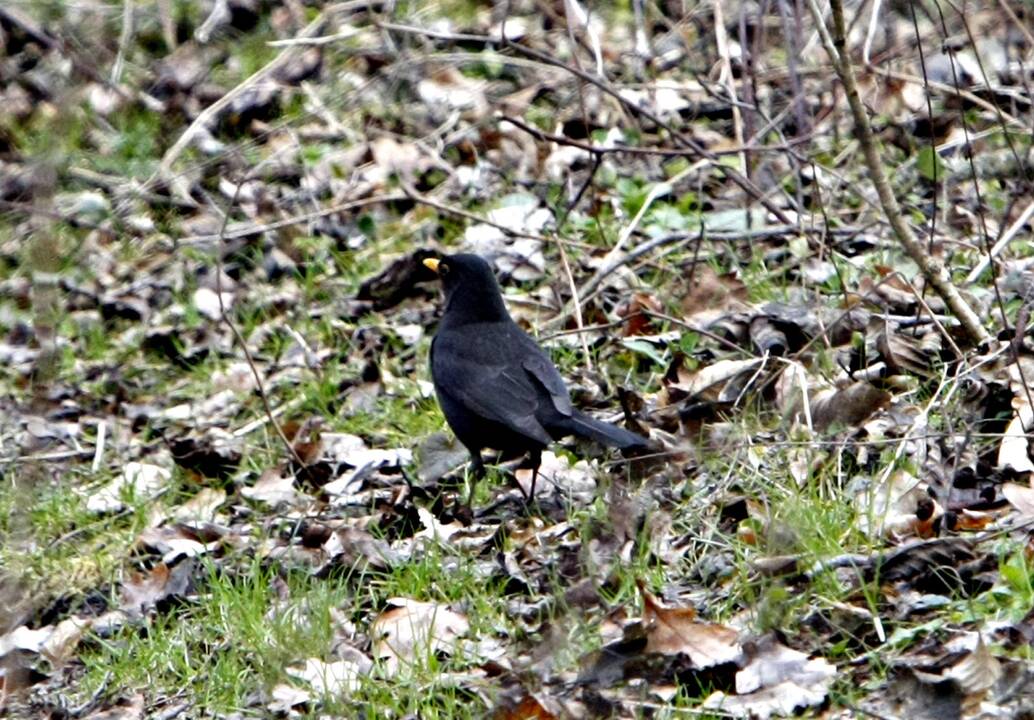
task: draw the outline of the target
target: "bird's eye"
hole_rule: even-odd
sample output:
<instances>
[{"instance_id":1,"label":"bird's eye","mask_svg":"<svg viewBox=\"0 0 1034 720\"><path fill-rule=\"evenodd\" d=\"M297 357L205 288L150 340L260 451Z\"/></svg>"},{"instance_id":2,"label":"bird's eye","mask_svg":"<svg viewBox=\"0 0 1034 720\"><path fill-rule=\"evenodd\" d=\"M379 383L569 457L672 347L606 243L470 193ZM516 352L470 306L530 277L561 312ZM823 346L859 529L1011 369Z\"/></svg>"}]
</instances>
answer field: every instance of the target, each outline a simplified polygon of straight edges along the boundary
<instances>
[{"instance_id":1,"label":"bird's eye","mask_svg":"<svg viewBox=\"0 0 1034 720\"><path fill-rule=\"evenodd\" d=\"M438 274L443 277L447 275L450 269L449 266L443 263L439 263L438 270Z\"/></svg>"}]
</instances>

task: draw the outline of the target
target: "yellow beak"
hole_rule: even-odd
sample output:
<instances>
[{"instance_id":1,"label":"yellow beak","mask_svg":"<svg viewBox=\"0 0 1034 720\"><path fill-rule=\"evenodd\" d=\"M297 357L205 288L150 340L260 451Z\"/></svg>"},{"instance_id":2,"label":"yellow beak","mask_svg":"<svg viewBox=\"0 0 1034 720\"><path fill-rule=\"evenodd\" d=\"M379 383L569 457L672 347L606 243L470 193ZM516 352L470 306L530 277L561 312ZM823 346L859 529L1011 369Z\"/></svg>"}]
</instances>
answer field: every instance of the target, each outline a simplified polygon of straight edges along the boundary
<instances>
[{"instance_id":1,"label":"yellow beak","mask_svg":"<svg viewBox=\"0 0 1034 720\"><path fill-rule=\"evenodd\" d=\"M438 273L438 269L440 264L440 260L435 258L429 258L422 261L423 265L431 270L436 273Z\"/></svg>"}]
</instances>

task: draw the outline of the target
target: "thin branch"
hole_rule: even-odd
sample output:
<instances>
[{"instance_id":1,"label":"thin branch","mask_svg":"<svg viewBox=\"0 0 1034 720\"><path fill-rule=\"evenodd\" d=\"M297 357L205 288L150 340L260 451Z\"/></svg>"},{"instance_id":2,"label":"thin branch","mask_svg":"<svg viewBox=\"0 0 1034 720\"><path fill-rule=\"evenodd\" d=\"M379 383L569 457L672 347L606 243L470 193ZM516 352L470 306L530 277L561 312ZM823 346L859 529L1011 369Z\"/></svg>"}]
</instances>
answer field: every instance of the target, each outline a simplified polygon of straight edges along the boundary
<instances>
[{"instance_id":1,"label":"thin branch","mask_svg":"<svg viewBox=\"0 0 1034 720\"><path fill-rule=\"evenodd\" d=\"M1009 227L1005 231L1000 238L980 260L967 276L965 282L969 284L975 282L990 265L994 258L1001 253L1006 246L1016 237L1034 215L1034 200L1032 200Z\"/></svg>"},{"instance_id":2,"label":"thin branch","mask_svg":"<svg viewBox=\"0 0 1034 720\"><path fill-rule=\"evenodd\" d=\"M716 169L763 205L768 210L782 222L789 224L791 221L781 208L772 203L764 192L754 183L734 169L717 162L717 156L693 140L678 131L651 111L626 98L608 82L561 61L548 54L509 40L505 33L505 25L502 33L505 46L525 56L530 57L544 64L562 69L586 82L595 86L614 99L631 114L643 117L666 131L679 144L697 153L698 157L712 161ZM412 31L422 34L426 34L423 29L413 27Z\"/></svg>"},{"instance_id":3,"label":"thin branch","mask_svg":"<svg viewBox=\"0 0 1034 720\"><path fill-rule=\"evenodd\" d=\"M510 236L536 240L544 243L548 243L548 238L543 236L514 230L506 226L492 221L476 214L435 200L421 193L407 183L402 183L402 187L405 193L404 197L418 203L438 210L443 213L466 219L476 223L485 224L495 228Z\"/></svg>"},{"instance_id":4,"label":"thin branch","mask_svg":"<svg viewBox=\"0 0 1034 720\"><path fill-rule=\"evenodd\" d=\"M307 223L317 219L372 204L395 202L410 198L405 193L392 193L390 194L373 196L339 204L316 211L274 222L262 224L254 223L243 223L218 234L206 234L187 236L176 241L180 245L198 244L250 236L283 228Z\"/></svg>"},{"instance_id":5,"label":"thin branch","mask_svg":"<svg viewBox=\"0 0 1034 720\"><path fill-rule=\"evenodd\" d=\"M973 342L978 344L990 341L991 337L978 316L956 289L944 264L938 259L929 255L904 218L896 197L884 170L876 141L858 90L854 71L847 49L846 30L842 0L831 0L835 36L831 36L825 25L817 0L807 0L826 50L844 87L871 180L877 192L886 217L896 237L912 260L918 265L927 281L942 298L959 320L964 330Z\"/></svg>"},{"instance_id":6,"label":"thin branch","mask_svg":"<svg viewBox=\"0 0 1034 720\"><path fill-rule=\"evenodd\" d=\"M609 154L624 154L669 157L699 157L699 152L690 149L615 145L597 145L541 130L513 116L499 114L499 119L511 124L540 140L577 148L598 156ZM784 152L794 146L810 142L811 137L801 137L788 142L774 145L756 145L749 143L738 146L711 151L717 156L738 155L745 152Z\"/></svg>"},{"instance_id":7,"label":"thin branch","mask_svg":"<svg viewBox=\"0 0 1034 720\"><path fill-rule=\"evenodd\" d=\"M221 318L231 332L235 340L240 347L256 381L256 386L267 418L287 450L296 463L300 471L304 471L307 466L275 418L261 375L243 336L230 317L224 304L222 288L223 265L222 260L223 244L230 215L238 200L241 189L248 178L244 177L237 183L232 197L223 215L222 224L218 235L219 241L215 249L216 263L216 293Z\"/></svg>"}]
</instances>

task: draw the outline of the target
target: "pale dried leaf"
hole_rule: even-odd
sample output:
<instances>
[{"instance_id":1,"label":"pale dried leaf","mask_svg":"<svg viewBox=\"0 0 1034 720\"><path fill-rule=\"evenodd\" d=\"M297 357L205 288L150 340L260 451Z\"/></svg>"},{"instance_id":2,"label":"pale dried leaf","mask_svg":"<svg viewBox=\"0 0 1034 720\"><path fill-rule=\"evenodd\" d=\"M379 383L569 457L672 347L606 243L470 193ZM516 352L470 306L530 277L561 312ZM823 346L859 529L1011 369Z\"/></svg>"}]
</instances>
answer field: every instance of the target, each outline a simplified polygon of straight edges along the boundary
<instances>
[{"instance_id":1,"label":"pale dried leaf","mask_svg":"<svg viewBox=\"0 0 1034 720\"><path fill-rule=\"evenodd\" d=\"M416 533L414 537L439 542L448 542L450 537L456 532L460 532L464 530L464 526L457 521L445 524L439 522L431 512L424 508L418 506L417 514L424 529Z\"/></svg>"},{"instance_id":2,"label":"pale dried leaf","mask_svg":"<svg viewBox=\"0 0 1034 720\"><path fill-rule=\"evenodd\" d=\"M293 505L300 496L294 487L294 478L289 476L282 476L278 470L272 468L265 471L254 486L241 488L241 495L245 498L275 506L280 505Z\"/></svg>"},{"instance_id":3,"label":"pale dried leaf","mask_svg":"<svg viewBox=\"0 0 1034 720\"><path fill-rule=\"evenodd\" d=\"M820 658L810 659L808 655L785 646L769 637L760 642L757 650L751 653L749 663L736 675L736 692L741 695L765 688L774 687L786 682L791 682L804 686L827 685L836 672L835 666Z\"/></svg>"},{"instance_id":4,"label":"pale dried leaf","mask_svg":"<svg viewBox=\"0 0 1034 720\"><path fill-rule=\"evenodd\" d=\"M1034 488L1016 483L1006 483L1001 486L1001 493L1024 517L1034 517Z\"/></svg>"},{"instance_id":5,"label":"pale dried leaf","mask_svg":"<svg viewBox=\"0 0 1034 720\"><path fill-rule=\"evenodd\" d=\"M855 497L861 531L895 537L924 536L934 520L943 514L943 508L934 500L932 516L920 521L917 514L921 504L930 500L926 483L903 470L894 473L876 488L866 487Z\"/></svg>"},{"instance_id":6,"label":"pale dried leaf","mask_svg":"<svg viewBox=\"0 0 1034 720\"><path fill-rule=\"evenodd\" d=\"M857 382L843 388L819 395L812 399L811 414L814 430L821 431L834 427L849 429L856 428L876 412L887 405L891 399L891 394L866 382Z\"/></svg>"},{"instance_id":7,"label":"pale dried leaf","mask_svg":"<svg viewBox=\"0 0 1034 720\"><path fill-rule=\"evenodd\" d=\"M441 107L459 111L473 110L479 115L487 106L482 83L467 77L454 68L446 67L435 72L433 76L422 79L417 85L417 94L428 106L436 108Z\"/></svg>"},{"instance_id":8,"label":"pale dried leaf","mask_svg":"<svg viewBox=\"0 0 1034 720\"><path fill-rule=\"evenodd\" d=\"M542 452L536 485L536 494L546 496L557 494L579 497L590 501L596 488L596 482L591 473L588 462L581 460L572 465L567 456L558 456L549 450ZM522 468L515 471L515 478L525 493L530 492L533 472L530 468Z\"/></svg>"},{"instance_id":9,"label":"pale dried leaf","mask_svg":"<svg viewBox=\"0 0 1034 720\"><path fill-rule=\"evenodd\" d=\"M690 397L702 396L716 399L727 384L745 374L754 374L764 361L758 358L741 360L720 360L689 374L684 381L680 381L679 386Z\"/></svg>"},{"instance_id":10,"label":"pale dried leaf","mask_svg":"<svg viewBox=\"0 0 1034 720\"><path fill-rule=\"evenodd\" d=\"M836 667L821 658L810 658L805 654L787 647L768 636L748 651L750 661L736 676L736 696L717 692L708 697L704 704L706 708L728 712L738 717L744 716L766 718L776 715L790 715L802 708L817 706L825 702L829 687L836 675Z\"/></svg>"},{"instance_id":11,"label":"pale dried leaf","mask_svg":"<svg viewBox=\"0 0 1034 720\"><path fill-rule=\"evenodd\" d=\"M54 631L53 625L33 630L23 625L16 628L0 638L0 659L16 649L35 653L39 653Z\"/></svg>"},{"instance_id":12,"label":"pale dried leaf","mask_svg":"<svg viewBox=\"0 0 1034 720\"><path fill-rule=\"evenodd\" d=\"M985 692L994 686L1002 675L1002 668L998 659L991 654L982 638L978 634L976 648L956 664L945 671L944 677L957 681L962 691L968 695L972 695Z\"/></svg>"},{"instance_id":13,"label":"pale dried leaf","mask_svg":"<svg viewBox=\"0 0 1034 720\"><path fill-rule=\"evenodd\" d=\"M394 598L388 601L391 606L375 619L370 628L373 657L384 661L388 674L396 674L402 665L421 664L427 653L442 652L451 653L456 646L459 637L469 631L469 624L464 616L452 611L447 606L432 602L423 602L406 598Z\"/></svg>"},{"instance_id":14,"label":"pale dried leaf","mask_svg":"<svg viewBox=\"0 0 1034 720\"><path fill-rule=\"evenodd\" d=\"M211 522L214 518L217 510L226 501L226 494L225 490L214 488L203 488L196 495L173 511L172 516L178 522Z\"/></svg>"},{"instance_id":15,"label":"pale dried leaf","mask_svg":"<svg viewBox=\"0 0 1034 720\"><path fill-rule=\"evenodd\" d=\"M314 658L306 660L304 666L287 668L287 674L310 685L315 692L322 695L346 696L354 692L359 688L361 675L368 674L373 664L371 660L357 650L352 651L350 658L327 662Z\"/></svg>"},{"instance_id":16,"label":"pale dried leaf","mask_svg":"<svg viewBox=\"0 0 1034 720\"><path fill-rule=\"evenodd\" d=\"M125 466L122 473L111 482L87 499L86 505L88 510L95 513L105 513L116 512L124 508L122 497L126 492L138 499L148 499L153 497L165 488L171 478L171 473L168 469L155 465L129 461Z\"/></svg>"},{"instance_id":17,"label":"pale dried leaf","mask_svg":"<svg viewBox=\"0 0 1034 720\"><path fill-rule=\"evenodd\" d=\"M273 687L270 695L273 700L266 705L267 709L274 713L281 714L286 714L290 713L292 709L298 706L306 705L312 701L312 692L285 683L281 683Z\"/></svg>"},{"instance_id":18,"label":"pale dried leaf","mask_svg":"<svg viewBox=\"0 0 1034 720\"><path fill-rule=\"evenodd\" d=\"M60 666L71 658L86 630L90 628L93 622L92 618L69 617L58 623L51 634L46 640L41 648L41 652L54 666Z\"/></svg>"},{"instance_id":19,"label":"pale dried leaf","mask_svg":"<svg viewBox=\"0 0 1034 720\"><path fill-rule=\"evenodd\" d=\"M222 307L220 307L220 295L214 290L207 287L199 287L194 293L192 301L196 310L204 317L213 321L220 320L224 311L229 311L232 306L234 297L232 293L226 292L221 293Z\"/></svg>"},{"instance_id":20,"label":"pale dried leaf","mask_svg":"<svg viewBox=\"0 0 1034 720\"><path fill-rule=\"evenodd\" d=\"M1010 469L1017 473L1028 473L1034 471L1034 463L1029 456L1029 437L1026 430L1034 425L1034 410L1028 405L1023 405L1010 422L1005 431L999 450L997 462L997 469L1002 470Z\"/></svg>"}]
</instances>

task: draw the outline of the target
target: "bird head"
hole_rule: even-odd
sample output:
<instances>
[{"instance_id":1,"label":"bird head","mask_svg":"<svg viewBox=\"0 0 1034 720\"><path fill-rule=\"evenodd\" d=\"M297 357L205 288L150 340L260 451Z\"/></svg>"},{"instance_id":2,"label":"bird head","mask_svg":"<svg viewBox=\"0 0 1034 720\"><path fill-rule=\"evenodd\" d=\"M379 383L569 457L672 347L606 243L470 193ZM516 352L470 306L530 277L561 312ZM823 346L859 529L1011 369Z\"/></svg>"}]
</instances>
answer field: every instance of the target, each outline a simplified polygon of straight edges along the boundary
<instances>
[{"instance_id":1,"label":"bird head","mask_svg":"<svg viewBox=\"0 0 1034 720\"><path fill-rule=\"evenodd\" d=\"M446 298L444 321L456 324L509 320L498 283L490 265L482 257L472 254L457 254L422 260L424 265L436 273L441 279Z\"/></svg>"}]
</instances>

